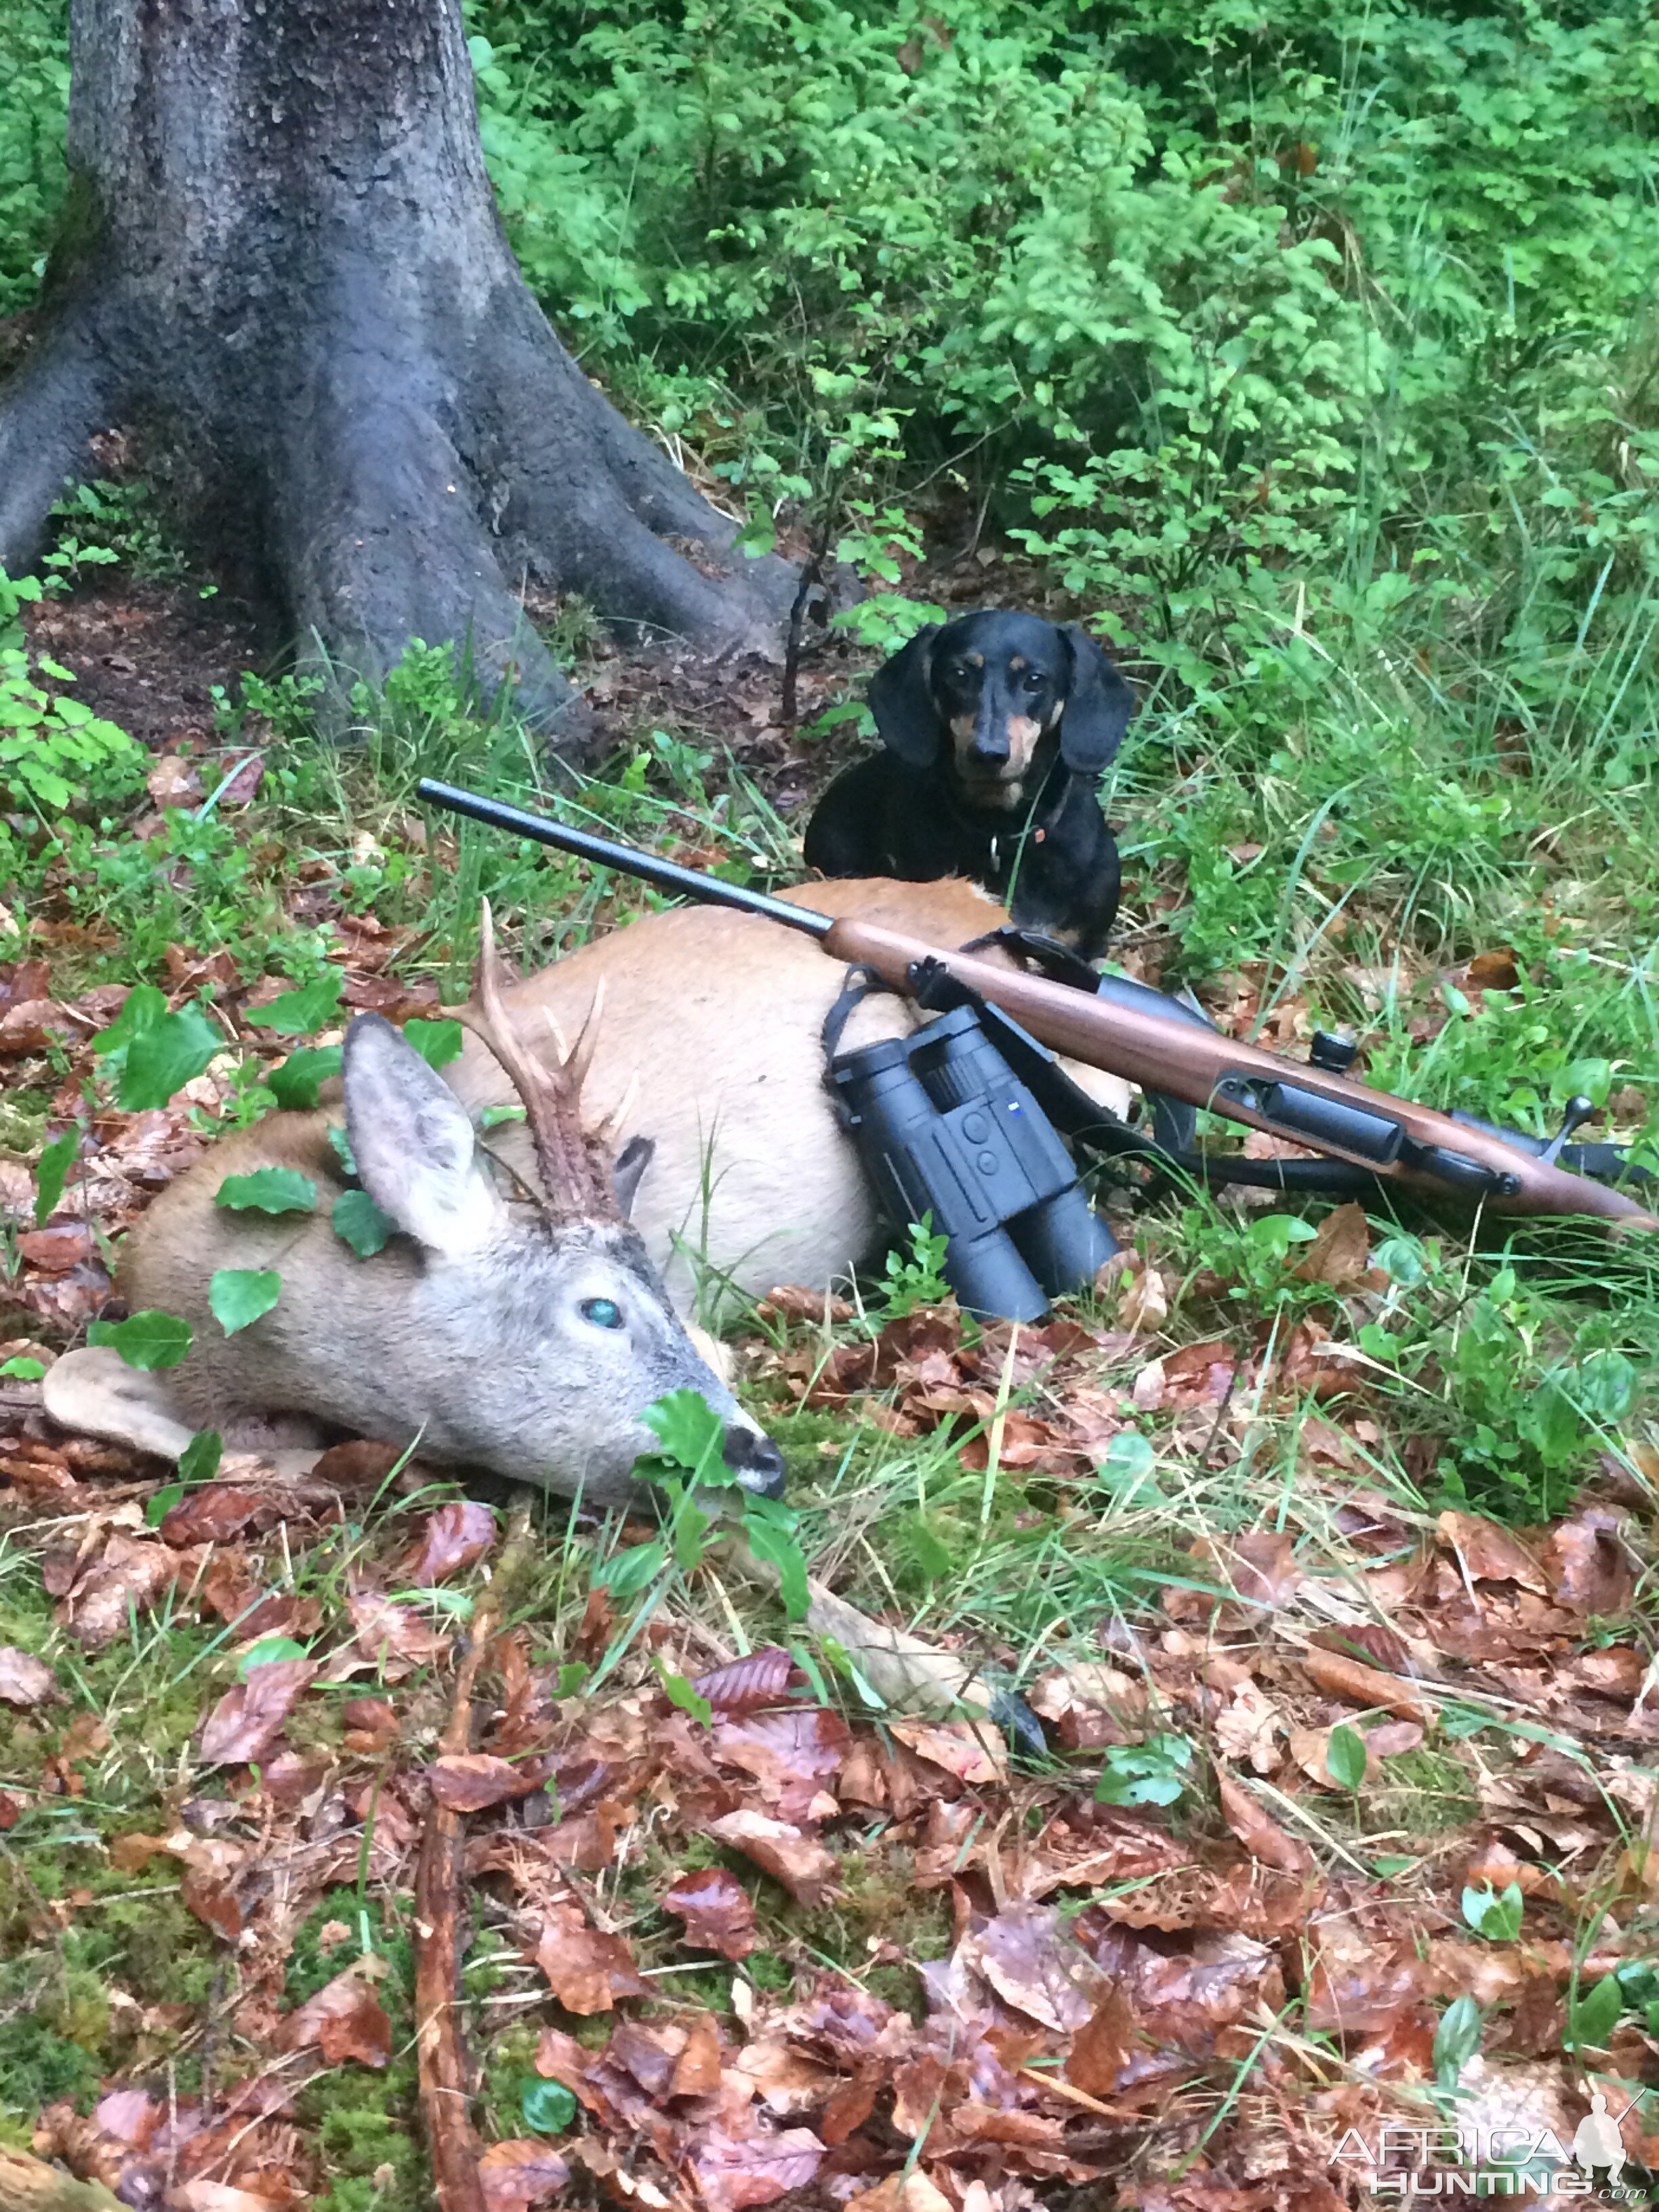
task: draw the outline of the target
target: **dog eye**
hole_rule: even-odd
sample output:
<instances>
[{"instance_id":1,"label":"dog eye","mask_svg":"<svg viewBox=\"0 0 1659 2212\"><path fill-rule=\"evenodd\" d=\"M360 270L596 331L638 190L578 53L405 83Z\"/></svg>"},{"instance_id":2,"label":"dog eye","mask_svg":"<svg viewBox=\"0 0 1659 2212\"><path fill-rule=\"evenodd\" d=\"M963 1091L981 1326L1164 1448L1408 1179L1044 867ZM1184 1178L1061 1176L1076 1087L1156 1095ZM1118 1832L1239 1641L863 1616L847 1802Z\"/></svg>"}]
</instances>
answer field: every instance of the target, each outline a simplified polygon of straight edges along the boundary
<instances>
[{"instance_id":1,"label":"dog eye","mask_svg":"<svg viewBox=\"0 0 1659 2212\"><path fill-rule=\"evenodd\" d=\"M1045 679L1042 673L1035 671L1028 671L1024 677L1024 687L1026 690L1034 692L1041 690L1043 686Z\"/></svg>"},{"instance_id":2,"label":"dog eye","mask_svg":"<svg viewBox=\"0 0 1659 2212\"><path fill-rule=\"evenodd\" d=\"M584 1300L579 1309L582 1317L599 1327L608 1329L620 1329L624 1322L620 1307L610 1298L596 1297Z\"/></svg>"}]
</instances>

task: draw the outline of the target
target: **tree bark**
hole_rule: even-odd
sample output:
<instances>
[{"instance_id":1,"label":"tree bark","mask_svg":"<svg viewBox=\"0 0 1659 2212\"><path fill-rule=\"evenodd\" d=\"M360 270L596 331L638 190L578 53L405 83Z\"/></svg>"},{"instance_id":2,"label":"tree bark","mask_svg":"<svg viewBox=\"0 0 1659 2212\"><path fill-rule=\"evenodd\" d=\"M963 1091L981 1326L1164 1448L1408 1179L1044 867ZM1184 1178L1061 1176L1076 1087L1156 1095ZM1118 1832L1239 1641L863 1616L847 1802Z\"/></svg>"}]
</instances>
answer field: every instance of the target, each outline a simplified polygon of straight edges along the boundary
<instances>
[{"instance_id":1,"label":"tree bark","mask_svg":"<svg viewBox=\"0 0 1659 2212\"><path fill-rule=\"evenodd\" d=\"M304 654L337 678L380 678L411 639L453 642L486 690L510 679L522 712L552 730L572 725L571 695L526 620L514 587L526 579L583 593L613 627L688 640L704 652L773 651L795 586L785 564L732 553L732 526L596 391L556 338L519 273L498 221L482 156L460 0L72 0L69 206L44 290L40 336L0 401L0 565L20 574L38 556L48 507L86 464L89 436L115 422L137 428L213 537L247 552Z\"/></svg>"}]
</instances>

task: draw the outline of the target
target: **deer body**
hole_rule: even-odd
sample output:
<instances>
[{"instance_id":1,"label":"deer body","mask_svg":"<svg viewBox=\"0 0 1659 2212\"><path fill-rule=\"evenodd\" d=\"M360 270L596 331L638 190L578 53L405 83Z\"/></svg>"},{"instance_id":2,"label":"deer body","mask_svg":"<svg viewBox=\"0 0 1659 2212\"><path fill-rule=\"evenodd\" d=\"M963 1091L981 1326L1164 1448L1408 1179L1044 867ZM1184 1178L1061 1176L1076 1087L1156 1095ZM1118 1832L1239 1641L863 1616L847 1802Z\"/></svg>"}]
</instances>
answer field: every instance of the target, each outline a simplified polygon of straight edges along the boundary
<instances>
[{"instance_id":1,"label":"deer body","mask_svg":"<svg viewBox=\"0 0 1659 2212\"><path fill-rule=\"evenodd\" d=\"M507 1023L486 1025L531 1115L542 1194L520 1194L483 1158L456 1097L388 1022L368 1014L348 1031L343 1072L344 1121L360 1181L397 1231L378 1254L361 1259L332 1227L331 1206L347 1186L325 1112L276 1115L222 1143L159 1199L126 1243L118 1287L131 1307L163 1309L191 1322L192 1349L167 1380L170 1399L191 1425L240 1438L292 1415L398 1443L418 1438L423 1457L482 1466L604 1505L636 1498L630 1468L656 1442L639 1417L655 1400L681 1389L698 1390L726 1423L726 1458L745 1486L774 1494L781 1483L782 1459L693 1346L574 1110L580 1073L550 1055L542 1097ZM297 1169L317 1189L317 1210L273 1217L218 1206L224 1179L268 1166ZM224 1268L276 1271L283 1286L275 1309L228 1337L210 1310L212 1274ZM494 962L487 935L480 975Z\"/></svg>"},{"instance_id":2,"label":"deer body","mask_svg":"<svg viewBox=\"0 0 1659 2212\"><path fill-rule=\"evenodd\" d=\"M633 1216L681 1311L718 1311L728 1295L757 1296L784 1282L820 1289L868 1259L881 1237L876 1207L852 1141L836 1124L824 1083L823 1022L843 982L843 970L810 939L760 918L702 906L645 915L511 987L504 999L522 1033L541 1049L551 1047L547 1015L566 1036L576 1032L603 985L603 1016L584 1093L595 1114L617 1116L619 1136L647 1138L654 1147ZM978 888L957 879L917 884L880 878L812 883L778 896L838 918L851 915L953 949L1006 923L1006 913ZM918 1018L906 1000L881 993L858 1006L841 1038L842 1050L910 1032ZM490 1056L469 1040L461 1060L445 1072L473 1115L510 1096ZM491 1132L489 1146L523 1175L533 1170L524 1129L507 1123ZM1090 1093L1123 1113L1127 1091L1115 1078L1072 1066Z\"/></svg>"}]
</instances>

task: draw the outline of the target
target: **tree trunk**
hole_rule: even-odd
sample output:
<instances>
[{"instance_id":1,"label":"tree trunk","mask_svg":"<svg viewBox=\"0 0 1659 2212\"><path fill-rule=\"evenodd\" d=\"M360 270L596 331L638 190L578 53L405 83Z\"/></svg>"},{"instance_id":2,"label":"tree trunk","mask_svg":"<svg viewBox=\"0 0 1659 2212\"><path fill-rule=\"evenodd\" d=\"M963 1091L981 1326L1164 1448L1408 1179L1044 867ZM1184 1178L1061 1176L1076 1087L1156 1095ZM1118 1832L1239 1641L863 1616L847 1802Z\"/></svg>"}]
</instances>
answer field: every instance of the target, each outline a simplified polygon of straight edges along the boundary
<instances>
[{"instance_id":1,"label":"tree trunk","mask_svg":"<svg viewBox=\"0 0 1659 2212\"><path fill-rule=\"evenodd\" d=\"M583 593L613 626L686 639L707 652L772 650L794 586L787 568L731 553L732 530L652 443L612 410L562 347L520 276L498 222L482 155L459 0L71 0L70 199L46 284L40 336L0 401L0 565L18 574L37 557L48 507L85 464L90 434L116 422L137 427L218 540L243 546L305 654L338 677L381 678L410 640L451 641L487 690L510 678L521 709L543 726L573 731L572 696L526 623L513 587L526 578Z\"/></svg>"}]
</instances>

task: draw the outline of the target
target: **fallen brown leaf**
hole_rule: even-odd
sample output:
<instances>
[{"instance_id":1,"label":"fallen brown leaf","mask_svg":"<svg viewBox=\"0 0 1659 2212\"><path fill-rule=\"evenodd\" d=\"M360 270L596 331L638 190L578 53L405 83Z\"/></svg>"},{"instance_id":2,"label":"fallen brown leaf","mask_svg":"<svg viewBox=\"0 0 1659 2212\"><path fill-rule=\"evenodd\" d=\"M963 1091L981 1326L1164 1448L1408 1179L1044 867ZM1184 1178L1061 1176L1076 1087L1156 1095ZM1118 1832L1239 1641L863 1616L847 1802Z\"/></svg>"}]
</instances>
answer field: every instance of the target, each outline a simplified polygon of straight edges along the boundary
<instances>
[{"instance_id":1,"label":"fallen brown leaf","mask_svg":"<svg viewBox=\"0 0 1659 2212\"><path fill-rule=\"evenodd\" d=\"M489 2145L478 2162L478 2176L488 2212L509 2212L509 2208L534 2207L554 2203L570 2181L568 2164L547 2143L528 2139L513 2139Z\"/></svg>"},{"instance_id":2,"label":"fallen brown leaf","mask_svg":"<svg viewBox=\"0 0 1659 2212\"><path fill-rule=\"evenodd\" d=\"M957 1963L981 1975L1004 2002L1056 2032L1073 2033L1082 2029L1093 2015L1108 1986L1105 1975L1077 1940L1070 1923L1054 1907L1021 1901L1009 1904L998 1916L964 1936L957 1949Z\"/></svg>"},{"instance_id":3,"label":"fallen brown leaf","mask_svg":"<svg viewBox=\"0 0 1659 2212\"><path fill-rule=\"evenodd\" d=\"M1075 2035L1063 2069L1066 2078L1076 2087L1098 2098L1109 2098L1116 2088L1118 2074L1128 2062L1133 2046L1134 2017L1133 2008L1121 1989L1114 1986L1103 1995L1093 2013Z\"/></svg>"},{"instance_id":4,"label":"fallen brown leaf","mask_svg":"<svg viewBox=\"0 0 1659 2212\"><path fill-rule=\"evenodd\" d=\"M492 1754L478 1753L441 1755L428 1770L428 1784L435 1801L459 1811L473 1812L528 1794L541 1786L544 1771L533 1763L514 1763Z\"/></svg>"},{"instance_id":5,"label":"fallen brown leaf","mask_svg":"<svg viewBox=\"0 0 1659 2212\"><path fill-rule=\"evenodd\" d=\"M803 1905L813 1909L822 1903L836 1874L835 1857L821 1843L803 1834L798 1827L745 1808L731 1813L710 1823L707 1832L717 1840L735 1847L782 1884Z\"/></svg>"},{"instance_id":6,"label":"fallen brown leaf","mask_svg":"<svg viewBox=\"0 0 1659 2212\"><path fill-rule=\"evenodd\" d=\"M1294 1840L1267 1812L1255 1795L1229 1776L1222 1772L1218 1776L1221 1809L1230 1828L1253 1858L1285 1873L1301 1875L1311 1869L1312 1857L1307 1847Z\"/></svg>"},{"instance_id":7,"label":"fallen brown leaf","mask_svg":"<svg viewBox=\"0 0 1659 2212\"><path fill-rule=\"evenodd\" d=\"M638 1974L627 1944L620 1936L599 1931L588 1925L579 1905L562 1901L550 1906L535 1955L560 2003L568 2011L583 2016L611 2010L620 1998L655 1996L655 1990Z\"/></svg>"},{"instance_id":8,"label":"fallen brown leaf","mask_svg":"<svg viewBox=\"0 0 1659 2212\"><path fill-rule=\"evenodd\" d=\"M376 2069L386 2066L391 2052L391 2022L375 1995L362 1960L342 1972L286 2019L282 2033L283 2047L290 2051L316 2046L326 2063L336 2066L349 2059Z\"/></svg>"},{"instance_id":9,"label":"fallen brown leaf","mask_svg":"<svg viewBox=\"0 0 1659 2212\"><path fill-rule=\"evenodd\" d=\"M1454 1510L1442 1511L1437 1525L1441 1539L1458 1553L1470 1578L1475 1581L1512 1581L1544 1596L1548 1594L1548 1582L1538 1560L1510 1530L1480 1516Z\"/></svg>"},{"instance_id":10,"label":"fallen brown leaf","mask_svg":"<svg viewBox=\"0 0 1659 2212\"><path fill-rule=\"evenodd\" d=\"M697 1678L692 1686L718 1713L738 1714L775 1704L783 1698L795 1665L789 1652L770 1646Z\"/></svg>"},{"instance_id":11,"label":"fallen brown leaf","mask_svg":"<svg viewBox=\"0 0 1659 2212\"><path fill-rule=\"evenodd\" d=\"M1617 1616L1628 1609L1635 1588L1634 1571L1618 1532L1624 1517L1604 1508L1591 1507L1553 1528L1547 1541L1545 1556L1553 1570L1555 1601L1582 1615Z\"/></svg>"},{"instance_id":12,"label":"fallen brown leaf","mask_svg":"<svg viewBox=\"0 0 1659 2212\"><path fill-rule=\"evenodd\" d=\"M495 1516L488 1506L471 1501L457 1501L446 1504L431 1514L424 1527L419 1548L405 1571L408 1581L420 1586L436 1584L476 1564L489 1549L496 1538Z\"/></svg>"},{"instance_id":13,"label":"fallen brown leaf","mask_svg":"<svg viewBox=\"0 0 1659 2212\"><path fill-rule=\"evenodd\" d=\"M294 1706L317 1674L317 1664L308 1660L277 1660L251 1668L246 1679L221 1698L203 1728L199 1756L209 1765L245 1764L264 1759Z\"/></svg>"},{"instance_id":14,"label":"fallen brown leaf","mask_svg":"<svg viewBox=\"0 0 1659 2212\"><path fill-rule=\"evenodd\" d=\"M704 2012L696 2014L688 2025L686 2043L675 2064L669 2094L675 2098L709 2096L718 2093L721 2081L721 2045L717 2023L712 2013Z\"/></svg>"},{"instance_id":15,"label":"fallen brown leaf","mask_svg":"<svg viewBox=\"0 0 1659 2212\"><path fill-rule=\"evenodd\" d=\"M0 1701L22 1710L38 1705L58 1691L54 1672L40 1660L16 1647L0 1646Z\"/></svg>"},{"instance_id":16,"label":"fallen brown leaf","mask_svg":"<svg viewBox=\"0 0 1659 2212\"><path fill-rule=\"evenodd\" d=\"M895 1717L888 1724L894 1737L919 1756L969 1784L990 1784L1007 1779L1007 1752L1000 1734L993 1726L966 1722L933 1722Z\"/></svg>"},{"instance_id":17,"label":"fallen brown leaf","mask_svg":"<svg viewBox=\"0 0 1659 2212\"><path fill-rule=\"evenodd\" d=\"M744 2208L763 2205L811 2185L826 2154L824 2147L816 2136L802 2129L735 2137L718 2125L699 2132L692 2158L702 2192L715 2212L744 2212Z\"/></svg>"},{"instance_id":18,"label":"fallen brown leaf","mask_svg":"<svg viewBox=\"0 0 1659 2212\"><path fill-rule=\"evenodd\" d=\"M1399 1718L1425 1724L1433 1718L1437 1709L1432 1701L1413 1686L1335 1652L1310 1648L1303 1654L1302 1664L1310 1679L1320 1688L1357 1706L1381 1708Z\"/></svg>"},{"instance_id":19,"label":"fallen brown leaf","mask_svg":"<svg viewBox=\"0 0 1659 2212\"><path fill-rule=\"evenodd\" d=\"M753 1904L729 1869L716 1867L681 1875L662 1898L665 1909L685 1921L684 1941L691 1948L714 1951L735 1962L754 1950L758 1943Z\"/></svg>"}]
</instances>

